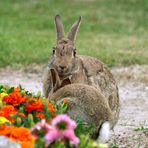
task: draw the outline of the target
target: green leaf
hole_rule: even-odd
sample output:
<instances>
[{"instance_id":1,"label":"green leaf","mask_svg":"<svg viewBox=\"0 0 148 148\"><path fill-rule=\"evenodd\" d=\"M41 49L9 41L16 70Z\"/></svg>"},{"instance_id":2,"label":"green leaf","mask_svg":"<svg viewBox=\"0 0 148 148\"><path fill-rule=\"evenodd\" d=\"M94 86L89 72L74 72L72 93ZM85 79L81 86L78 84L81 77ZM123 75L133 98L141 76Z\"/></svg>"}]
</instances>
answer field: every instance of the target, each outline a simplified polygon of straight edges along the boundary
<instances>
[{"instance_id":1,"label":"green leaf","mask_svg":"<svg viewBox=\"0 0 148 148\"><path fill-rule=\"evenodd\" d=\"M6 93L7 91L7 95L8 94L13 92L14 91L14 87L10 87L12 88L7 89Z\"/></svg>"}]
</instances>

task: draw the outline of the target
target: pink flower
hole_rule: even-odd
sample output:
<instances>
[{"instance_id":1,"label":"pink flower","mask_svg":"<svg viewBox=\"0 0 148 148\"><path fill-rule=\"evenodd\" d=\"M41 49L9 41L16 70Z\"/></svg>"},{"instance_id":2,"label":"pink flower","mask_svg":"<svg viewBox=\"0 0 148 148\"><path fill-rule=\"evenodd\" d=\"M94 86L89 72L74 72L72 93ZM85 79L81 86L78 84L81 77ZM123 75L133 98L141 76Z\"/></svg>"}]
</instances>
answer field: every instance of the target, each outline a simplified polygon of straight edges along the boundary
<instances>
[{"instance_id":1,"label":"pink flower","mask_svg":"<svg viewBox=\"0 0 148 148\"><path fill-rule=\"evenodd\" d=\"M32 135L36 136L38 138L40 136L44 137L46 133L48 133L52 128L50 125L45 122L45 120L42 120L42 121L36 124L31 130Z\"/></svg>"},{"instance_id":2,"label":"pink flower","mask_svg":"<svg viewBox=\"0 0 148 148\"><path fill-rule=\"evenodd\" d=\"M54 126L58 129L63 130L61 129L65 130L63 129L69 129L74 130L76 128L76 124L74 120L70 119L70 117L69 116L65 114L60 114L62 115L57 115L57 117L53 119L51 124L53 125L51 126Z\"/></svg>"},{"instance_id":3,"label":"pink flower","mask_svg":"<svg viewBox=\"0 0 148 148\"><path fill-rule=\"evenodd\" d=\"M52 130L48 132L45 136L45 140L46 146L47 146L53 142L59 139L62 139L63 138L61 133L57 130L56 129L52 129Z\"/></svg>"},{"instance_id":4,"label":"pink flower","mask_svg":"<svg viewBox=\"0 0 148 148\"><path fill-rule=\"evenodd\" d=\"M65 130L63 134L63 136L65 139L69 139L70 143L74 145L78 145L79 141L79 140L78 136L77 138L74 132L74 130Z\"/></svg>"},{"instance_id":5,"label":"pink flower","mask_svg":"<svg viewBox=\"0 0 148 148\"><path fill-rule=\"evenodd\" d=\"M65 114L62 115L59 115L55 118L54 118L52 122L52 126L53 128L45 135L45 139L46 145L48 145L55 141L56 140L62 139L66 139L69 140L70 143L74 145L78 145L79 141L78 136L77 138L74 132L75 127L76 129L76 125L75 121L71 120L70 117Z\"/></svg>"}]
</instances>

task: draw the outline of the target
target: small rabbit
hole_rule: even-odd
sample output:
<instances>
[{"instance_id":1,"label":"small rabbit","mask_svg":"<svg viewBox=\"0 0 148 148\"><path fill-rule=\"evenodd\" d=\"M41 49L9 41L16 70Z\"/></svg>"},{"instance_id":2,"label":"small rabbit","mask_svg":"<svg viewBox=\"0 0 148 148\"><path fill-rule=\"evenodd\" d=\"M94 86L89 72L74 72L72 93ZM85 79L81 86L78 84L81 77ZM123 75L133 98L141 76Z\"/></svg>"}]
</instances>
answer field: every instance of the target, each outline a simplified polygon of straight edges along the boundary
<instances>
[{"instance_id":1,"label":"small rabbit","mask_svg":"<svg viewBox=\"0 0 148 148\"><path fill-rule=\"evenodd\" d=\"M119 114L118 110L114 111L110 108L109 104L109 100L100 92L102 91L98 91L95 87L84 84L77 83L73 84L71 84L70 80L68 77L64 79L61 81L56 70L52 69L50 69L52 82L53 93L50 93L48 97L49 99L53 99L57 104L61 102L66 98L68 101L68 107L67 114L69 114L72 118L76 120L81 118L84 122L89 123L94 125L93 132L92 130L91 136L92 138L97 139L102 142L105 142L109 137L110 129L111 129L115 126L117 118L115 117ZM119 108L118 103L116 103L113 105L117 107L115 108Z\"/></svg>"},{"instance_id":2,"label":"small rabbit","mask_svg":"<svg viewBox=\"0 0 148 148\"><path fill-rule=\"evenodd\" d=\"M48 66L43 78L43 88L44 96L47 97L50 92L51 94L53 89L52 84L50 68L51 70L52 68L56 69L61 80L66 79L64 78L69 77L71 83L80 83L94 86L99 92L101 91L104 96L109 100L109 104L111 109L116 112L117 110L119 113L119 108L115 105L117 103L119 107L119 101L118 88L113 76L107 67L101 62L97 59L93 57L85 56L77 56L76 53L75 43L74 43L77 31L80 25L81 21L81 17L79 17L77 21L73 24L67 38L65 40L64 35L64 29L59 15L55 15L55 22L57 34L57 43L56 45L53 49L53 54L49 61ZM118 119L118 115L116 118Z\"/></svg>"}]
</instances>

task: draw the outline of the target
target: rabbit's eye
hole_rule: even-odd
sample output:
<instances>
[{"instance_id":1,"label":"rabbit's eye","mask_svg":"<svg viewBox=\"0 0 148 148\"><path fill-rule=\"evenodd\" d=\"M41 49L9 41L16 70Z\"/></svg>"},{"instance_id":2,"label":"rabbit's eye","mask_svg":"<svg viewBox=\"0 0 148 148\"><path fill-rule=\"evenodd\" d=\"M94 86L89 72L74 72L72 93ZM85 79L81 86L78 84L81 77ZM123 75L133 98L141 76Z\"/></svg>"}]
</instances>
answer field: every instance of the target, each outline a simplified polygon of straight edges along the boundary
<instances>
[{"instance_id":1,"label":"rabbit's eye","mask_svg":"<svg viewBox=\"0 0 148 148\"><path fill-rule=\"evenodd\" d=\"M53 54L55 54L55 50L53 48Z\"/></svg>"},{"instance_id":2,"label":"rabbit's eye","mask_svg":"<svg viewBox=\"0 0 148 148\"><path fill-rule=\"evenodd\" d=\"M74 57L76 54L76 49L74 49L74 53L73 51Z\"/></svg>"}]
</instances>

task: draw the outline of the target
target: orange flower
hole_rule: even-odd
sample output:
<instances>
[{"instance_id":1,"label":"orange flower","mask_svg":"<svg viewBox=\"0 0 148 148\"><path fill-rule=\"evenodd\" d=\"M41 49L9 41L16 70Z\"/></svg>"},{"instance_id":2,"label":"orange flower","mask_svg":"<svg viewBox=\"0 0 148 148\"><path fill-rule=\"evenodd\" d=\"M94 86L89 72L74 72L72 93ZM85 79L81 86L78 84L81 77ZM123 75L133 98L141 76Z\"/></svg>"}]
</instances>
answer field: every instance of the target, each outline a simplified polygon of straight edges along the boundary
<instances>
[{"instance_id":1,"label":"orange flower","mask_svg":"<svg viewBox=\"0 0 148 148\"><path fill-rule=\"evenodd\" d=\"M2 116L6 118L12 122L13 124L15 120L10 117L12 115L17 113L17 110L11 105L5 105L7 106L3 106L0 110L0 116Z\"/></svg>"},{"instance_id":2,"label":"orange flower","mask_svg":"<svg viewBox=\"0 0 148 148\"><path fill-rule=\"evenodd\" d=\"M10 137L11 139L20 143L22 148L34 148L34 141L33 143L34 139L34 138L31 134L28 128L23 127L19 127L18 129L18 127L14 127L12 130Z\"/></svg>"},{"instance_id":3,"label":"orange flower","mask_svg":"<svg viewBox=\"0 0 148 148\"><path fill-rule=\"evenodd\" d=\"M45 117L46 116L42 113L37 113L36 116L37 117L41 119L44 119Z\"/></svg>"},{"instance_id":4,"label":"orange flower","mask_svg":"<svg viewBox=\"0 0 148 148\"><path fill-rule=\"evenodd\" d=\"M10 136L12 128L11 126L6 126L5 124L1 124L0 127L0 135L2 135L8 137Z\"/></svg>"},{"instance_id":5,"label":"orange flower","mask_svg":"<svg viewBox=\"0 0 148 148\"><path fill-rule=\"evenodd\" d=\"M41 99L34 98L30 98L29 101L29 103L25 106L25 110L30 113L30 112L34 111L34 110L38 112L44 109L43 103L42 103Z\"/></svg>"},{"instance_id":6,"label":"orange flower","mask_svg":"<svg viewBox=\"0 0 148 148\"><path fill-rule=\"evenodd\" d=\"M26 98L21 95L20 92L15 91L13 92L8 95L4 97L2 101L5 102L7 103L5 104L13 105L14 106L18 106L22 103L25 103L26 102Z\"/></svg>"},{"instance_id":7,"label":"orange flower","mask_svg":"<svg viewBox=\"0 0 148 148\"><path fill-rule=\"evenodd\" d=\"M2 124L0 130L0 135L3 135L11 139L16 142L19 142L20 143L22 148L34 148L34 138L31 134L28 128L22 127L17 127L9 126Z\"/></svg>"},{"instance_id":8,"label":"orange flower","mask_svg":"<svg viewBox=\"0 0 148 148\"><path fill-rule=\"evenodd\" d=\"M55 108L49 101L48 105L48 109L50 110L51 114L51 115L54 119L55 115Z\"/></svg>"},{"instance_id":9,"label":"orange flower","mask_svg":"<svg viewBox=\"0 0 148 148\"><path fill-rule=\"evenodd\" d=\"M21 146L21 148L34 148L34 141L29 141L31 142L24 141L26 142L20 142Z\"/></svg>"},{"instance_id":10,"label":"orange flower","mask_svg":"<svg viewBox=\"0 0 148 148\"><path fill-rule=\"evenodd\" d=\"M16 141L25 141L23 142L28 141L32 141L33 139L32 135L30 133L29 129L24 127L13 127L13 130L12 128L10 138Z\"/></svg>"},{"instance_id":11,"label":"orange flower","mask_svg":"<svg viewBox=\"0 0 148 148\"><path fill-rule=\"evenodd\" d=\"M51 112L52 113L56 112L55 111L55 107L49 102L48 104L48 108Z\"/></svg>"}]
</instances>

